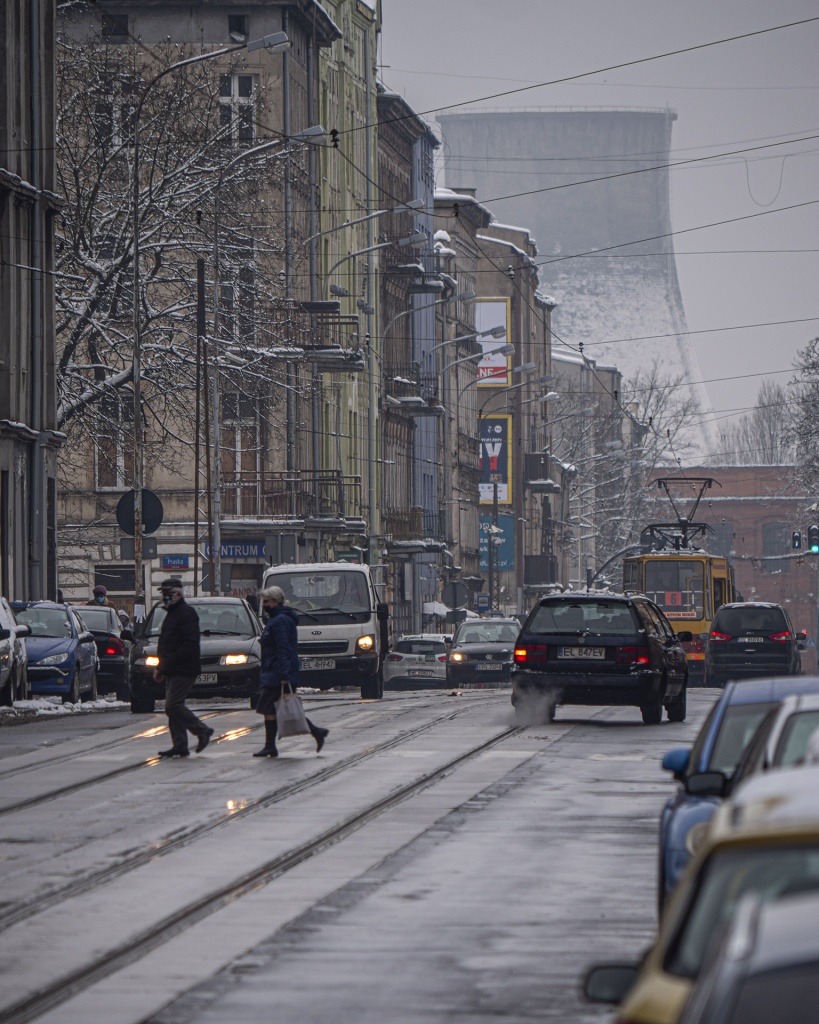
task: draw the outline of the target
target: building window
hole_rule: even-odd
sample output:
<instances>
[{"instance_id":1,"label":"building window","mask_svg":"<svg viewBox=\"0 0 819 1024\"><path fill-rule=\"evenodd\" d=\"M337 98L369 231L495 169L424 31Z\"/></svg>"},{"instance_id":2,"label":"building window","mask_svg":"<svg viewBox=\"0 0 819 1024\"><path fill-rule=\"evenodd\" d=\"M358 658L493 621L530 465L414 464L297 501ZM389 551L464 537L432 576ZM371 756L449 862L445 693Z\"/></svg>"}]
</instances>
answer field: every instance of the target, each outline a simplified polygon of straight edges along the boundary
<instances>
[{"instance_id":1,"label":"building window","mask_svg":"<svg viewBox=\"0 0 819 1024\"><path fill-rule=\"evenodd\" d=\"M220 126L224 139L235 144L252 142L255 137L255 91L254 76L245 74L220 75Z\"/></svg>"},{"instance_id":2,"label":"building window","mask_svg":"<svg viewBox=\"0 0 819 1024\"><path fill-rule=\"evenodd\" d=\"M99 406L95 440L95 473L97 490L121 490L128 486L133 478L133 443L130 425L133 421L133 405L128 399L116 394L103 396Z\"/></svg>"},{"instance_id":3,"label":"building window","mask_svg":"<svg viewBox=\"0 0 819 1024\"><path fill-rule=\"evenodd\" d=\"M116 80L108 79L99 86L94 106L92 127L95 143L107 151L125 146L133 146L135 118L137 103L137 86L135 82L121 79Z\"/></svg>"},{"instance_id":4,"label":"building window","mask_svg":"<svg viewBox=\"0 0 819 1024\"><path fill-rule=\"evenodd\" d=\"M101 17L101 32L104 39L109 42L127 42L129 37L128 15L103 13Z\"/></svg>"},{"instance_id":5,"label":"building window","mask_svg":"<svg viewBox=\"0 0 819 1024\"><path fill-rule=\"evenodd\" d=\"M221 275L222 281L220 288L221 304L221 336L229 342L253 344L256 334L256 273L253 240L248 240L244 245L240 243L233 246L228 252Z\"/></svg>"},{"instance_id":6,"label":"building window","mask_svg":"<svg viewBox=\"0 0 819 1024\"><path fill-rule=\"evenodd\" d=\"M762 554L764 559L761 563L761 570L766 573L787 573L790 569L790 562L787 558L777 559L772 557L780 554L784 554L790 551L790 528L788 523L775 522L762 525Z\"/></svg>"},{"instance_id":7,"label":"building window","mask_svg":"<svg viewBox=\"0 0 819 1024\"><path fill-rule=\"evenodd\" d=\"M231 391L222 394L220 415L221 423L220 437L223 490L223 510L229 514L248 515L257 514L260 460L258 403L254 397Z\"/></svg>"},{"instance_id":8,"label":"building window","mask_svg":"<svg viewBox=\"0 0 819 1024\"><path fill-rule=\"evenodd\" d=\"M228 15L228 27L230 39L235 42L242 42L246 41L249 32L248 25L248 15Z\"/></svg>"},{"instance_id":9,"label":"building window","mask_svg":"<svg viewBox=\"0 0 819 1024\"><path fill-rule=\"evenodd\" d=\"M709 553L720 556L726 557L730 557L733 552L734 542L733 526L729 523L723 522L712 526L713 534L709 535L707 543Z\"/></svg>"}]
</instances>

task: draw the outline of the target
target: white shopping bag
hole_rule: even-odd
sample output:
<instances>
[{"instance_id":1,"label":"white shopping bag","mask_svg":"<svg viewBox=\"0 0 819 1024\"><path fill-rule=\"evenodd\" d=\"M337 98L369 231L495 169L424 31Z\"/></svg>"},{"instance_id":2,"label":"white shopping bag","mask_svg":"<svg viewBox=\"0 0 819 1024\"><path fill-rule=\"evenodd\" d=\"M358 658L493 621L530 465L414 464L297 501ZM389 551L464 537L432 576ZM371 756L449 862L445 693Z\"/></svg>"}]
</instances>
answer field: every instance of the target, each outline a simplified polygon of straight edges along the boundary
<instances>
[{"instance_id":1,"label":"white shopping bag","mask_svg":"<svg viewBox=\"0 0 819 1024\"><path fill-rule=\"evenodd\" d=\"M281 698L276 702L277 732L279 738L311 733L308 725L301 698L293 692L292 688L288 682L288 688L283 690Z\"/></svg>"}]
</instances>

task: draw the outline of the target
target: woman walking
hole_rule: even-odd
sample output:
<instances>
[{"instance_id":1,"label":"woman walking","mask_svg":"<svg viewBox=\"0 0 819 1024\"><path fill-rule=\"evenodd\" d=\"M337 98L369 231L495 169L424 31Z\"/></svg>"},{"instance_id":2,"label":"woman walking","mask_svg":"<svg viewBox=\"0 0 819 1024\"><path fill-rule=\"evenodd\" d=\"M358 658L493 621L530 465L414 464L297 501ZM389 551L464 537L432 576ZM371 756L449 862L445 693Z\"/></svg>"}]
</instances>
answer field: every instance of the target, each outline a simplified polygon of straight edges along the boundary
<instances>
[{"instance_id":1,"label":"woman walking","mask_svg":"<svg viewBox=\"0 0 819 1024\"><path fill-rule=\"evenodd\" d=\"M268 619L261 638L261 668L260 693L256 711L264 716L265 734L265 746L252 755L256 757L277 757L276 736L277 732L276 703L281 697L283 688L289 686L294 692L299 680L299 665L297 645L298 614L285 603L285 596L281 588L275 586L260 591L262 609ZM316 744L317 753L321 750L330 730L318 727L308 719L308 725Z\"/></svg>"}]
</instances>

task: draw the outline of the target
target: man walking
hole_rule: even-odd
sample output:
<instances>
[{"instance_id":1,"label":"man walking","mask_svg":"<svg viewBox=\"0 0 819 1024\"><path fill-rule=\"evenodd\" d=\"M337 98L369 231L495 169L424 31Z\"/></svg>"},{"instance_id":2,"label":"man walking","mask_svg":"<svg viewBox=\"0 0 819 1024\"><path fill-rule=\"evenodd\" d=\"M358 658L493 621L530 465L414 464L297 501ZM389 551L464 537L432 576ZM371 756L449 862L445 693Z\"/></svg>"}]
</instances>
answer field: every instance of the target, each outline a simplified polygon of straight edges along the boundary
<instances>
[{"instance_id":1,"label":"man walking","mask_svg":"<svg viewBox=\"0 0 819 1024\"><path fill-rule=\"evenodd\" d=\"M187 731L198 737L197 754L206 748L214 730L203 724L185 704L200 671L200 640L199 619L195 610L184 601L182 581L177 578L168 578L160 584L161 597L166 613L161 629L157 647L159 666L154 672L156 682L165 682L166 690L165 707L173 746L168 750L159 752L159 756L164 758L185 757L189 755Z\"/></svg>"}]
</instances>

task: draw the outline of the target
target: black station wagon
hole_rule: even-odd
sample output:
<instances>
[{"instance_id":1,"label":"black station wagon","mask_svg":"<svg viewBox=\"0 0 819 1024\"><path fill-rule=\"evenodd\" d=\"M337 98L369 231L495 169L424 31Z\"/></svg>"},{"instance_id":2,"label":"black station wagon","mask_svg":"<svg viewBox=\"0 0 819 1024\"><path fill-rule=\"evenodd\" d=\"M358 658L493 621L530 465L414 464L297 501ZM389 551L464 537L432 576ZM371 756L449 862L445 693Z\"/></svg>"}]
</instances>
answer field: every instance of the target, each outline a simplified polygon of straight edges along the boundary
<instances>
[{"instance_id":1,"label":"black station wagon","mask_svg":"<svg viewBox=\"0 0 819 1024\"><path fill-rule=\"evenodd\" d=\"M639 707L645 724L660 724L664 707L670 721L681 722L686 718L687 668L682 642L692 639L689 632L676 633L656 604L644 597L593 593L551 595L541 599L526 618L515 646L512 701L520 722L532 721L534 708L547 704L549 718L553 720L555 705L622 705Z\"/></svg>"}]
</instances>

